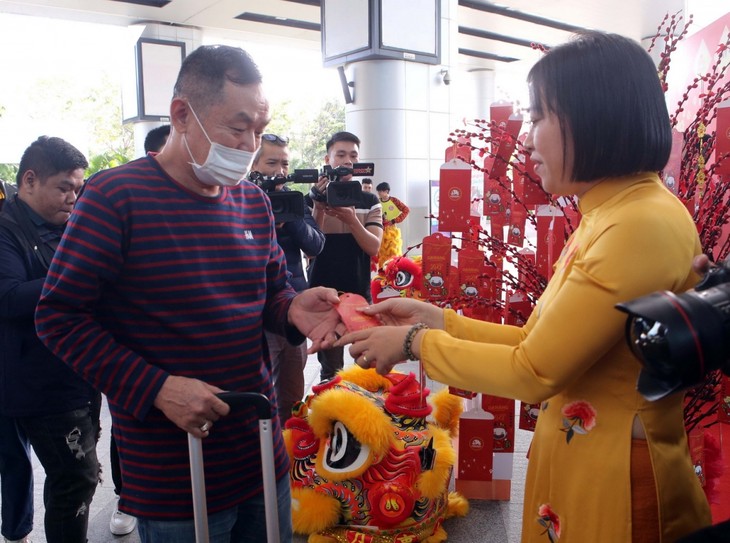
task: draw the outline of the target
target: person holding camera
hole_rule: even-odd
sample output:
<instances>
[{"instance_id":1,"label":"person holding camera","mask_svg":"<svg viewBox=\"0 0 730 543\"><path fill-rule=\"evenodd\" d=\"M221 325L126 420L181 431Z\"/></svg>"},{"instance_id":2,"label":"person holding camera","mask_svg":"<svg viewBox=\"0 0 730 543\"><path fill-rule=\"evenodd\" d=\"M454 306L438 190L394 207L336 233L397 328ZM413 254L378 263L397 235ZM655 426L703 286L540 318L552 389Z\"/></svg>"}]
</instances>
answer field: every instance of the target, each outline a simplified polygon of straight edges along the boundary
<instances>
[{"instance_id":1,"label":"person holding camera","mask_svg":"<svg viewBox=\"0 0 730 543\"><path fill-rule=\"evenodd\" d=\"M304 394L304 369L307 359L306 342L292 346L284 336L265 330L265 335L272 368L272 375L277 398L278 412L282 426L291 416L291 410L294 403L301 400ZM300 292L308 287L302 263L302 252L308 257L315 257L323 250L325 237L316 224L308 207L304 205L304 214L302 218L276 224L277 242L284 252L289 274L289 282L296 291ZM275 192L289 191L285 184L289 171L288 139L274 134L262 134L261 145L253 159L252 172L257 172L273 180Z\"/></svg>"},{"instance_id":2,"label":"person holding camera","mask_svg":"<svg viewBox=\"0 0 730 543\"><path fill-rule=\"evenodd\" d=\"M339 291L357 293L370 300L370 258L378 253L383 235L382 216L382 207L377 196L372 193L362 192L359 203L353 206L332 207L325 199L329 185L352 180L352 172L332 180L324 174L312 189L316 198L306 197L307 203L313 210L313 215L319 227L325 235L325 245L323 251L314 260L310 268L310 286L324 286L334 288ZM327 141L326 148L325 164L335 169L344 167L351 170L358 161L360 139L350 132L342 131L336 133ZM322 367L320 375L322 381L331 379L344 364L344 348L338 347L318 352L318 358Z\"/></svg>"},{"instance_id":3,"label":"person holding camera","mask_svg":"<svg viewBox=\"0 0 730 543\"><path fill-rule=\"evenodd\" d=\"M525 488L522 531L522 543L554 541L605 543L651 543L674 541L711 523L709 507L691 460L683 418L683 394L675 394L650 402L636 388L642 367L625 340L626 316L614 306L660 289L683 293L698 281L690 262L702 251L696 227L685 206L662 183L657 173L668 163L672 143L671 126L662 88L652 59L637 42L615 34L586 32L565 44L550 49L529 71L530 129L524 144L544 189L557 197L575 196L583 217L554 266L554 273L527 322L522 327L473 320L431 304L404 298L387 300L363 310L366 314L379 316L386 325L346 334L335 345L351 344L350 353L359 365L386 373L404 359L420 360L430 378L455 387L542 405L530 451Z\"/></svg>"}]
</instances>

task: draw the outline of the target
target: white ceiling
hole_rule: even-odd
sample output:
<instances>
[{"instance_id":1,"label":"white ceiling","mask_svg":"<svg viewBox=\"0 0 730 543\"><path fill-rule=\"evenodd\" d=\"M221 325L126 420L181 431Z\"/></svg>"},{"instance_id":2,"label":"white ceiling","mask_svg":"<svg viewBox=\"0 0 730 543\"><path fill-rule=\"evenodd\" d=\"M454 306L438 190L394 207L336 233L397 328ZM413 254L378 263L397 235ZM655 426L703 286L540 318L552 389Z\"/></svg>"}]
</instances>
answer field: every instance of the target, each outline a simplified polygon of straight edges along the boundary
<instances>
[{"instance_id":1,"label":"white ceiling","mask_svg":"<svg viewBox=\"0 0 730 543\"><path fill-rule=\"evenodd\" d=\"M0 0L0 12L69 19L126 26L141 21L152 21L197 27L214 30L218 35L252 41L267 41L275 37L280 44L287 43L297 47L320 49L320 31L293 28L239 20L234 17L244 12L267 15L319 24L320 10L316 3L286 0L173 0L162 8L144 6L117 0ZM622 34L638 39L653 36L665 14L678 12L690 1L700 3L704 0L500 0L499 4L489 3L500 8L507 8L516 12L580 28L598 29ZM472 28L524 40L552 45L566 40L573 32L515 18L470 8L466 0L460 0L456 16L457 26ZM472 36L458 32L456 48L482 51L501 56L523 59L533 54L528 47ZM456 62L463 67L482 67L493 68L501 63L460 54ZM707 0L716 5L726 3L730 11L730 0ZM473 2L486 4L488 0L477 0Z\"/></svg>"}]
</instances>

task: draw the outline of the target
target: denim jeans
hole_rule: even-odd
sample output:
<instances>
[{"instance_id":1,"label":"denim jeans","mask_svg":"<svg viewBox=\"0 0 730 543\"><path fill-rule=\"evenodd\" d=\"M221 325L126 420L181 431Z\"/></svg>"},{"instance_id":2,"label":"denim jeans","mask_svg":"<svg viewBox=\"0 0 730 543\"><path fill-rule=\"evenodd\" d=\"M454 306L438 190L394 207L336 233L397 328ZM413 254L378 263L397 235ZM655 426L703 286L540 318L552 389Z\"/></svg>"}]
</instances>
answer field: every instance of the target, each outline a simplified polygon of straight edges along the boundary
<instances>
[{"instance_id":1,"label":"denim jeans","mask_svg":"<svg viewBox=\"0 0 730 543\"><path fill-rule=\"evenodd\" d=\"M100 468L96 452L99 430L100 395L91 405L68 412L46 416L18 418L18 423L26 433L35 452L45 471L44 498L45 512L44 523L47 543L85 543L89 518L89 508L99 480Z\"/></svg>"},{"instance_id":2,"label":"denim jeans","mask_svg":"<svg viewBox=\"0 0 730 543\"><path fill-rule=\"evenodd\" d=\"M209 543L263 543L267 541L266 533L265 510L263 493L233 508L208 516ZM160 521L138 518L138 531L141 543L195 543L194 520L172 521ZM277 482L278 507L280 538L281 543L290 543L292 539L291 502L289 477L287 475Z\"/></svg>"},{"instance_id":3,"label":"denim jeans","mask_svg":"<svg viewBox=\"0 0 730 543\"><path fill-rule=\"evenodd\" d=\"M29 443L25 433L17 426L16 419L0 415L0 487L2 506L2 525L0 529L0 533L9 540L17 540L21 539L30 533L33 527L33 475Z\"/></svg>"}]
</instances>

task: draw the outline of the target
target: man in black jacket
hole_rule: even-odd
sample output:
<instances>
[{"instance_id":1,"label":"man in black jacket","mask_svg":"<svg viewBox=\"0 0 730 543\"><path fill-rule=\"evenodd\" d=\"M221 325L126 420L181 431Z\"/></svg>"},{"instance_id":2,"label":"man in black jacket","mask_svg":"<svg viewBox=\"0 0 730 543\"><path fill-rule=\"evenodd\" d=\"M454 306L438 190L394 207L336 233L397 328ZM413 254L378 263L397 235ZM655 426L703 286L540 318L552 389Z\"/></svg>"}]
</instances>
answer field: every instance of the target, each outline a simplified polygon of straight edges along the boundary
<instances>
[{"instance_id":1,"label":"man in black jacket","mask_svg":"<svg viewBox=\"0 0 730 543\"><path fill-rule=\"evenodd\" d=\"M278 405L278 413L282 424L291 417L292 405L303 398L304 390L304 367L307 361L306 342L296 346L290 345L285 337L268 332L265 333L272 369ZM308 207L304 206L304 218L276 224L277 241L285 254L290 283L299 293L308 286L302 263L302 252L308 257L314 257L322 251L325 241L325 236L318 228ZM260 146L253 160L252 172L258 172L264 176L280 178L282 183L275 183L274 192L288 191L285 182L289 169L288 139L272 134L263 134Z\"/></svg>"},{"instance_id":2,"label":"man in black jacket","mask_svg":"<svg viewBox=\"0 0 730 543\"><path fill-rule=\"evenodd\" d=\"M0 412L4 418L13 420L29 441L46 472L44 493L46 538L48 543L65 542L85 543L90 506L99 478L99 464L96 453L99 425L100 394L47 349L38 339L34 324L34 313L48 269L83 183L87 160L77 149L60 138L41 136L26 149L21 159L17 180L18 193L4 203L0 216L0 319L2 323L0 341ZM22 534L3 534L12 539L25 540ZM2 473L3 485L7 475Z\"/></svg>"}]
</instances>

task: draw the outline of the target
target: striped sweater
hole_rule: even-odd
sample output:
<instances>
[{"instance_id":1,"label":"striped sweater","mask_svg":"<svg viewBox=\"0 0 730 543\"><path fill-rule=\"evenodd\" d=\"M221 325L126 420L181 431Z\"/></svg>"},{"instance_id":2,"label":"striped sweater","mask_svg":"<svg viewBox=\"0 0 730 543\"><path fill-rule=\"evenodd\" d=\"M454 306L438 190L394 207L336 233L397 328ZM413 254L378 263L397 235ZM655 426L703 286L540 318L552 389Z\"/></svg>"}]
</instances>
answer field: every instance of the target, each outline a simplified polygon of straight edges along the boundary
<instances>
[{"instance_id":1,"label":"striped sweater","mask_svg":"<svg viewBox=\"0 0 730 543\"><path fill-rule=\"evenodd\" d=\"M219 197L208 198L193 193L171 179L151 155L98 174L90 180L78 202L50 268L35 317L39 335L49 349L108 397L124 480L120 509L135 516L161 520L193 517L186 435L152 404L167 375L195 377L226 390L261 392L273 398L269 369L263 355L263 328L302 341L302 337L287 324L287 311L295 293L287 282L284 256L277 242L270 206L264 192L247 181L235 188L222 188ZM208 508L211 513L227 509L261 492L261 472L257 421L253 412L236 413L218 421L204 445ZM274 425L277 479L286 475L288 465L277 419Z\"/></svg>"}]
</instances>

